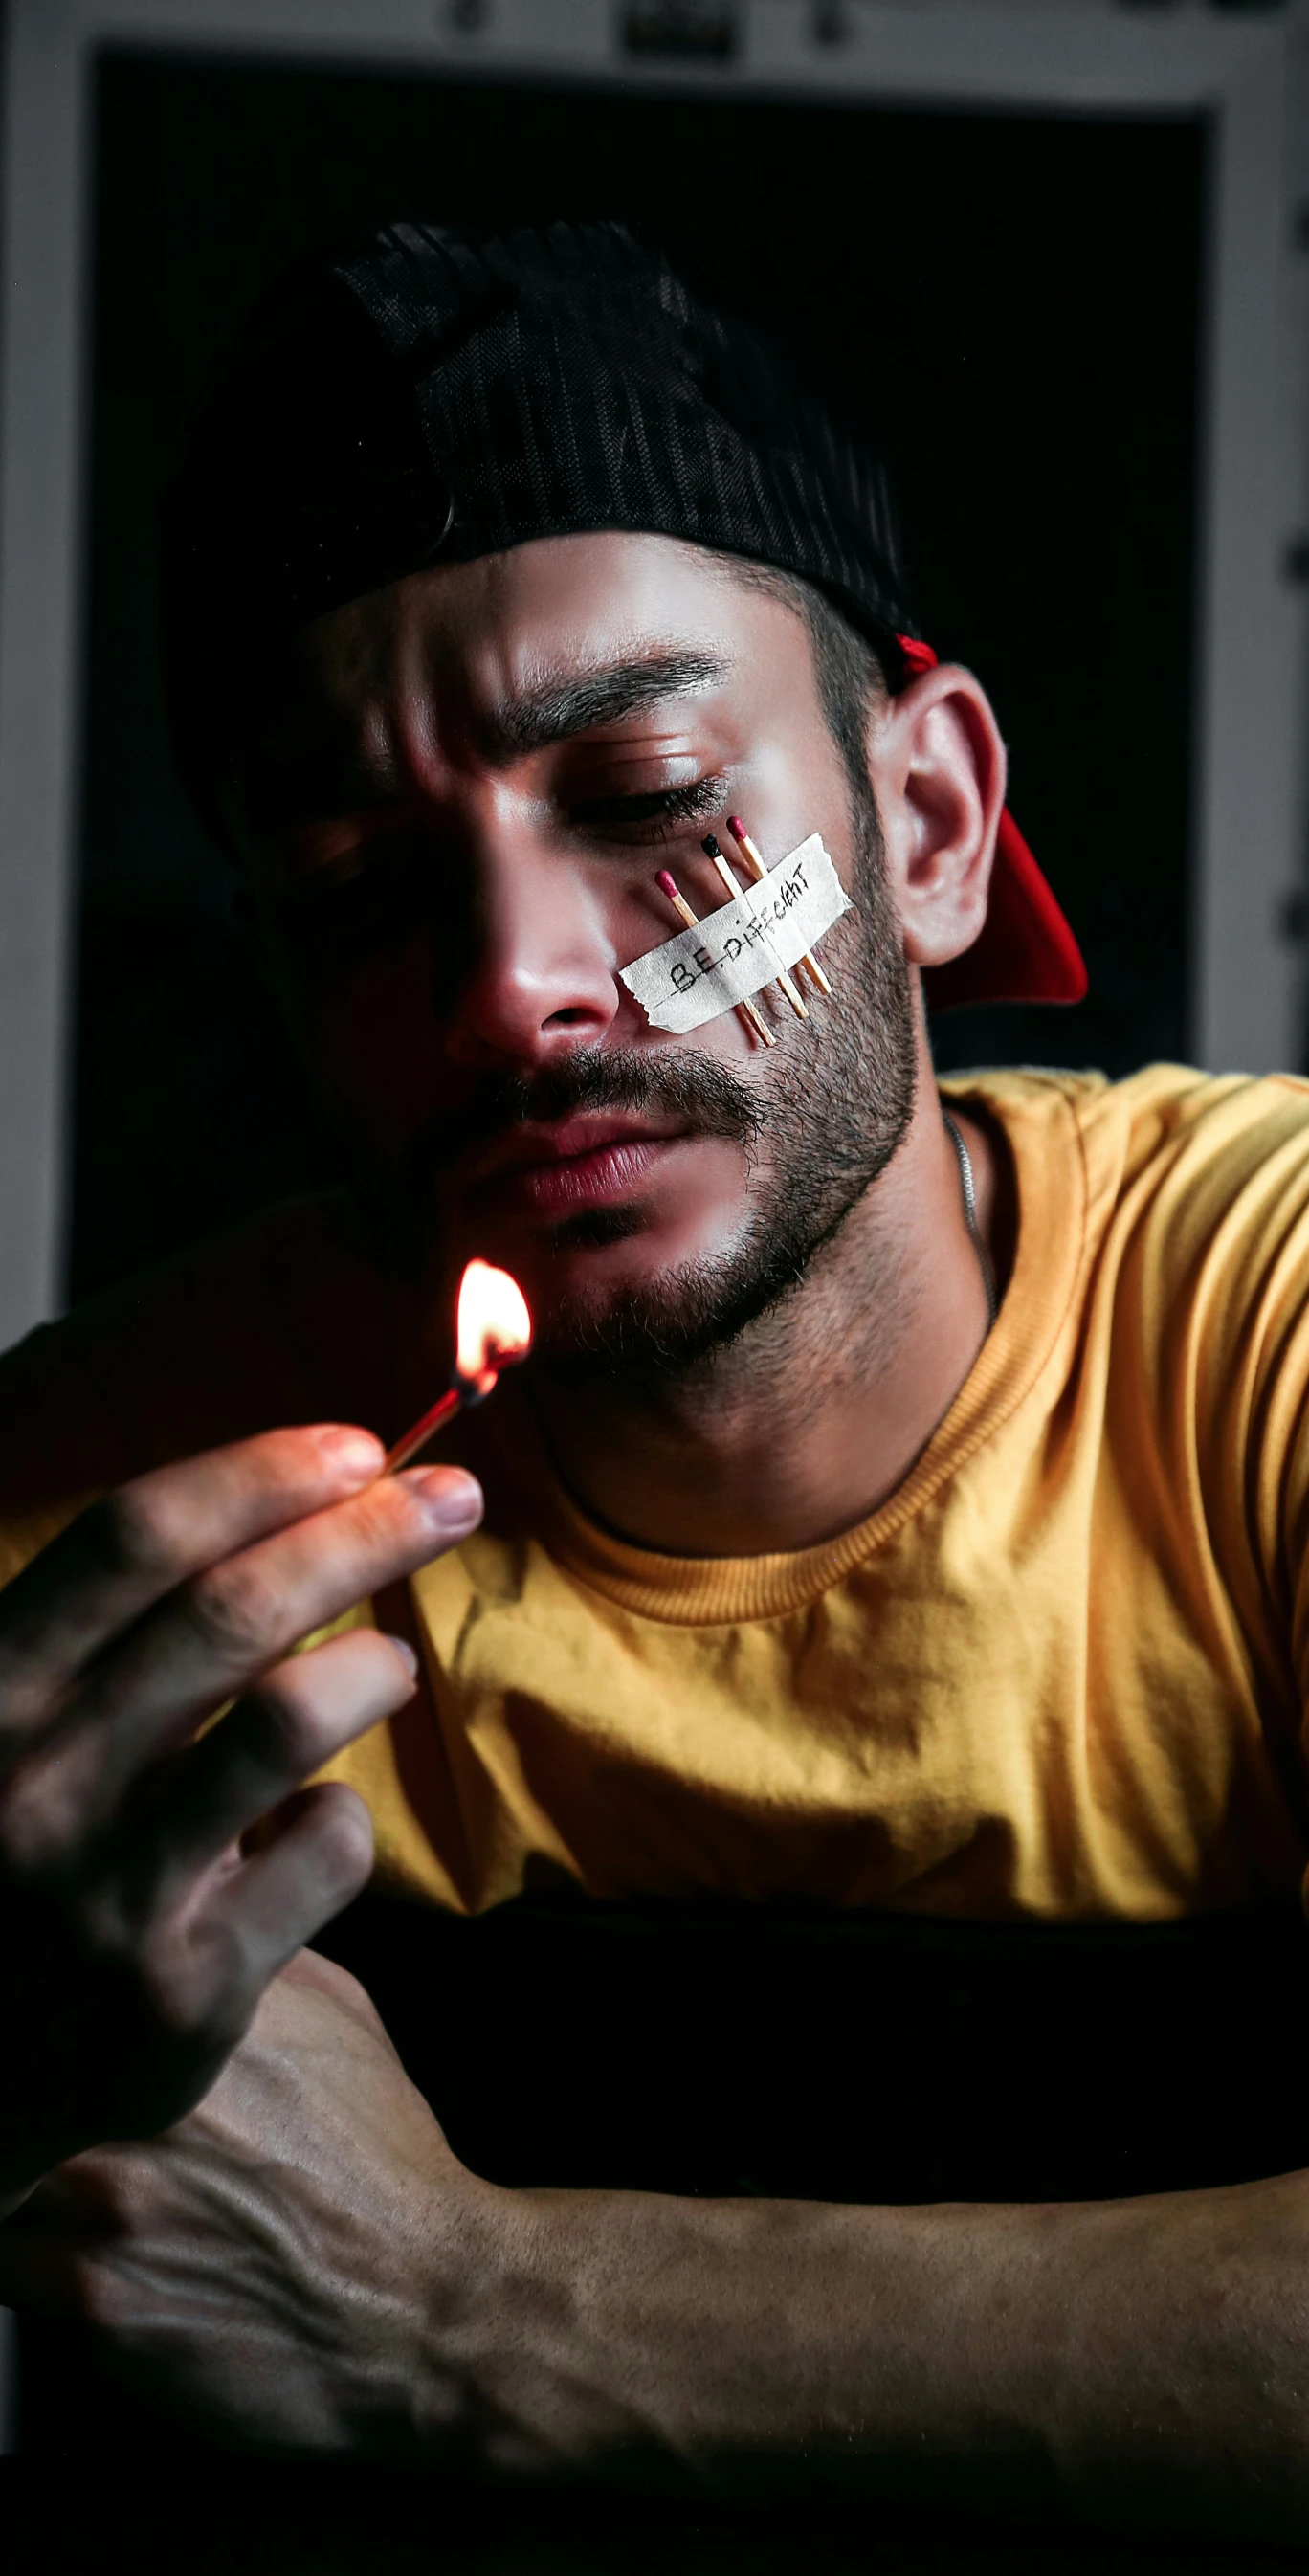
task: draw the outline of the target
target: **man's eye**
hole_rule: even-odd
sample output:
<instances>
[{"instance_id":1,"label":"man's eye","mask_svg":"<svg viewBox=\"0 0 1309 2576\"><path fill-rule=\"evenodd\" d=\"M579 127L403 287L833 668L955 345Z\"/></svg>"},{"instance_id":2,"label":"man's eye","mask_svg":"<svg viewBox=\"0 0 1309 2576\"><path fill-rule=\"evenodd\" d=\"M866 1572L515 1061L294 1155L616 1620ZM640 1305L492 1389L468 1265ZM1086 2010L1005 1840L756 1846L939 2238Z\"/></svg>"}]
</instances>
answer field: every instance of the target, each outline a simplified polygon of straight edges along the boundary
<instances>
[{"instance_id":1,"label":"man's eye","mask_svg":"<svg viewBox=\"0 0 1309 2576\"><path fill-rule=\"evenodd\" d=\"M366 858L348 858L311 876L286 893L279 907L285 926L304 944L325 956L394 944L430 915L438 898L437 874L430 855L404 843L382 851L372 850Z\"/></svg>"},{"instance_id":2,"label":"man's eye","mask_svg":"<svg viewBox=\"0 0 1309 2576\"><path fill-rule=\"evenodd\" d=\"M685 786L626 796L613 796L577 801L571 809L573 821L586 829L611 837L636 836L648 841L667 836L681 823L695 821L721 808L726 785L722 778L709 778Z\"/></svg>"}]
</instances>

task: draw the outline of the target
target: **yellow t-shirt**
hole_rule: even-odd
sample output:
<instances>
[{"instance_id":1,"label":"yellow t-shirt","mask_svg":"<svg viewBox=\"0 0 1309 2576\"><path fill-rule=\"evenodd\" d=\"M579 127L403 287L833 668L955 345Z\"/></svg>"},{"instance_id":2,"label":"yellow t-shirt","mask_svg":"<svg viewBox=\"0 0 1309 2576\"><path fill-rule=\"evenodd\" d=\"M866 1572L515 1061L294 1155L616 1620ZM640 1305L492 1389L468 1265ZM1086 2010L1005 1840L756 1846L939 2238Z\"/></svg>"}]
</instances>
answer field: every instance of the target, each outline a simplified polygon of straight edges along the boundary
<instances>
[{"instance_id":1,"label":"yellow t-shirt","mask_svg":"<svg viewBox=\"0 0 1309 2576\"><path fill-rule=\"evenodd\" d=\"M506 1386L470 1427L466 1452L488 1485L486 1526L379 1610L419 1642L426 1686L410 1708L331 1765L369 1800L383 1879L449 1907L475 1911L554 1880L596 1893L798 1898L962 1916L1164 1918L1295 1895L1309 1859L1309 1798L1303 1754L1309 1487L1309 1084L1217 1079L1163 1066L1113 1086L1093 1074L987 1073L945 1087L988 1108L1012 1150L1018 1218L1015 1261L997 1322L964 1386L902 1486L870 1519L818 1548L745 1560L678 1559L629 1548L586 1521L536 1450L525 1397ZM396 1428L395 1302L311 1207L24 1345L0 1370L0 1421L27 1408L17 1473L0 1473L0 1566L19 1563L84 1494L132 1467L265 1422L331 1413ZM59 1398L65 1407L35 1475L29 1461ZM339 1272L343 1323L323 1325Z\"/></svg>"}]
</instances>

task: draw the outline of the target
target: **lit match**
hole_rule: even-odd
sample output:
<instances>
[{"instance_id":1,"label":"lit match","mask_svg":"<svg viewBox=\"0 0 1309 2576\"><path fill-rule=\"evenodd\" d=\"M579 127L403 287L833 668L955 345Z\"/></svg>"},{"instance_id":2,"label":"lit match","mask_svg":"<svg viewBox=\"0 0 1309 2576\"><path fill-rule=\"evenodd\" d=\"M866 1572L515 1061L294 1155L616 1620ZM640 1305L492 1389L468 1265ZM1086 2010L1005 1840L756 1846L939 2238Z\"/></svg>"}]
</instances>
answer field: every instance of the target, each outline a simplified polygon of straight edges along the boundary
<instances>
[{"instance_id":1,"label":"lit match","mask_svg":"<svg viewBox=\"0 0 1309 2576\"><path fill-rule=\"evenodd\" d=\"M525 1359L531 1347L532 1322L522 1291L510 1274L474 1258L464 1270L458 1295L455 1368L448 1391L396 1443L386 1455L383 1473L393 1473L408 1463L447 1422L491 1393L502 1370Z\"/></svg>"}]
</instances>

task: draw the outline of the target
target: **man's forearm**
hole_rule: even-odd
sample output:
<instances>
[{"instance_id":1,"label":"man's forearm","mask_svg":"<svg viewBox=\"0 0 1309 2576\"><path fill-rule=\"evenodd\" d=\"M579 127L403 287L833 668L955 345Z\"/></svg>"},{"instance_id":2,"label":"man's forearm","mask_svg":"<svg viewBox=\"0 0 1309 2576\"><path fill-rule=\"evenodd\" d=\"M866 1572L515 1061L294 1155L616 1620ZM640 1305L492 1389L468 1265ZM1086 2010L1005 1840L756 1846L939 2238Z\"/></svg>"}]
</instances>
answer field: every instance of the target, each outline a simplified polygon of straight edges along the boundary
<instances>
[{"instance_id":1,"label":"man's forearm","mask_svg":"<svg viewBox=\"0 0 1309 2576\"><path fill-rule=\"evenodd\" d=\"M262 2447L427 2456L436 2467L683 2483L730 2493L801 2484L934 2513L1032 2513L1303 2540L1309 2530L1309 2173L1220 2192L1076 2206L886 2208L497 2189L467 2171L407 2078L367 1997L340 1971L307 1952L272 1982L248 2032L203 2103L158 2139L77 2157L0 2230L0 2300L91 2328L144 2396Z\"/></svg>"},{"instance_id":2,"label":"man's forearm","mask_svg":"<svg viewBox=\"0 0 1309 2576\"><path fill-rule=\"evenodd\" d=\"M438 2381L453 2367L473 2394L484 2464L600 2473L639 2467L730 2488L793 2479L942 2507L998 2505L1112 2519L1126 2515L1287 2534L1309 2529L1309 2175L1224 2191L1075 2206L892 2209L581 2193L501 2195L495 2284L452 2341L448 2323L433 2338Z\"/></svg>"}]
</instances>

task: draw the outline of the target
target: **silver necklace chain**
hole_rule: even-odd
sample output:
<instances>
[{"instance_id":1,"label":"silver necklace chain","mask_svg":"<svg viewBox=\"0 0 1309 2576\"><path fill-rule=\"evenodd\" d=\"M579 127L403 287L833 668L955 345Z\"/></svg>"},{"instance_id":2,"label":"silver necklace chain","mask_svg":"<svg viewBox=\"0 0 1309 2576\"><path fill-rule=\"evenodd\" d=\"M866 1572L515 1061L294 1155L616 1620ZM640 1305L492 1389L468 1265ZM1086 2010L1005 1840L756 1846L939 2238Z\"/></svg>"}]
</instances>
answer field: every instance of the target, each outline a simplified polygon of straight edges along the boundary
<instances>
[{"instance_id":1,"label":"silver necklace chain","mask_svg":"<svg viewBox=\"0 0 1309 2576\"><path fill-rule=\"evenodd\" d=\"M989 1252L978 1227L974 1178L972 1163L962 1132L948 1111L942 1110L943 1121L954 1147L958 1163L966 1228L978 1262L986 1298L988 1332L995 1323L998 1311L998 1299L994 1269Z\"/></svg>"}]
</instances>

